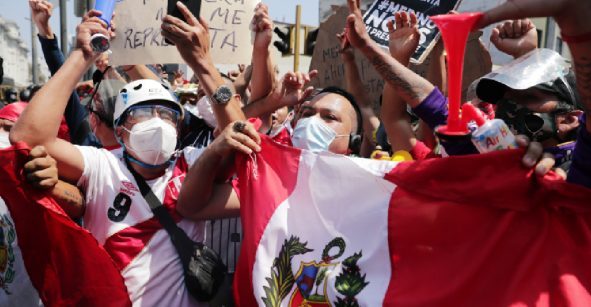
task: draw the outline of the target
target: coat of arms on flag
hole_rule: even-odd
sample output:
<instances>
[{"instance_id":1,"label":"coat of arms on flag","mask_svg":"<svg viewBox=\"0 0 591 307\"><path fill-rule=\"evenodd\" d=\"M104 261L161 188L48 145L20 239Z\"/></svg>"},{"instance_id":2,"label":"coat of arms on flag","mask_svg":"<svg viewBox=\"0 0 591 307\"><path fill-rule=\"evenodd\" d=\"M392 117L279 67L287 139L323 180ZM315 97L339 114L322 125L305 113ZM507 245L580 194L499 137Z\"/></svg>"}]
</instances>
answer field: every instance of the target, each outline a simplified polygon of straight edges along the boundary
<instances>
[{"instance_id":1,"label":"coat of arms on flag","mask_svg":"<svg viewBox=\"0 0 591 307\"><path fill-rule=\"evenodd\" d=\"M343 262L337 261L345 252L346 244L342 237L335 238L324 247L321 260L308 262L300 261L298 270L295 274L292 270L292 259L314 250L307 247L308 243L302 243L298 237L291 236L289 240L285 240L279 254L275 259L271 272L271 277L266 278L268 284L264 288L267 296L262 298L266 307L280 306L284 299L289 298L288 306L298 307L303 306L315 307L340 306L355 306L356 296L369 284L365 280L365 276L357 265L357 261L362 257L362 252L356 253L347 258ZM335 286L342 297L337 297L337 301L331 302L327 292L330 275L337 277L333 281Z\"/></svg>"},{"instance_id":2,"label":"coat of arms on flag","mask_svg":"<svg viewBox=\"0 0 591 307\"><path fill-rule=\"evenodd\" d=\"M11 293L8 286L14 280L15 272L13 267L15 259L14 253L12 247L16 237L15 229L7 214L2 214L0 217L0 288L2 288L7 295Z\"/></svg>"}]
</instances>

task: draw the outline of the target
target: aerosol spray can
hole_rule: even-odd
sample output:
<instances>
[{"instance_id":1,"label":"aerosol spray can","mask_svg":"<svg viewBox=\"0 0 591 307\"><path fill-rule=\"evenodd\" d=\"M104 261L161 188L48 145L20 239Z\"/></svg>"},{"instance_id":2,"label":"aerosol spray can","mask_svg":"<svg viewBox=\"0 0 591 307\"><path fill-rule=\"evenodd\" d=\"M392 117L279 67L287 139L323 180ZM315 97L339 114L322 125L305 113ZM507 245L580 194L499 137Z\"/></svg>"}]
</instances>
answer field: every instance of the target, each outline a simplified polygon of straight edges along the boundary
<instances>
[{"instance_id":1,"label":"aerosol spray can","mask_svg":"<svg viewBox=\"0 0 591 307\"><path fill-rule=\"evenodd\" d=\"M105 22L110 29L111 24L111 20L113 13L115 5L116 0L96 0L94 9L99 11L103 14L99 18ZM94 51L98 53L102 53L110 49L110 45L109 38L102 34L98 33L91 36L91 46Z\"/></svg>"},{"instance_id":2,"label":"aerosol spray can","mask_svg":"<svg viewBox=\"0 0 591 307\"><path fill-rule=\"evenodd\" d=\"M476 122L477 128L472 134L472 141L473 143L480 153L488 153L493 151L518 148L515 137L506 124L501 119L485 120L481 112L472 105L470 104L465 104L462 108L462 116L468 117Z\"/></svg>"}]
</instances>

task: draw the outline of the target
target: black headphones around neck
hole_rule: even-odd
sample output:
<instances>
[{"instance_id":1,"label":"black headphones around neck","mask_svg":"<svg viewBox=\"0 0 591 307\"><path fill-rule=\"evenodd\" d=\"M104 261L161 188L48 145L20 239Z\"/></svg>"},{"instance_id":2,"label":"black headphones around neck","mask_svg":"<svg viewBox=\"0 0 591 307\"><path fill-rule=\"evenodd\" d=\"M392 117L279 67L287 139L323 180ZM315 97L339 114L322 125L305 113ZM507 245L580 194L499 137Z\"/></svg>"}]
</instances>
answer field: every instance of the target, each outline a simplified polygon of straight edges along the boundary
<instances>
[{"instance_id":1,"label":"black headphones around neck","mask_svg":"<svg viewBox=\"0 0 591 307\"><path fill-rule=\"evenodd\" d=\"M361 145L363 141L363 139L362 135L358 134L350 134L349 139L349 150L350 150L352 154L359 155L361 149Z\"/></svg>"}]
</instances>

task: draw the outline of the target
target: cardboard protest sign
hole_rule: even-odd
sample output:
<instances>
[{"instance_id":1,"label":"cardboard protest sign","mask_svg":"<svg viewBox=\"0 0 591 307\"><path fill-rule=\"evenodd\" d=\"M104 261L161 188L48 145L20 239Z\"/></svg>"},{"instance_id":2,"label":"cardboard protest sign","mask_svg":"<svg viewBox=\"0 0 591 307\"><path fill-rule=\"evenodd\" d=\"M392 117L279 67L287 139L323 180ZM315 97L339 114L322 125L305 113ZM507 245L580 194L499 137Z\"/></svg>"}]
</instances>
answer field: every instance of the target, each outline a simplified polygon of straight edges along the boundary
<instances>
[{"instance_id":1,"label":"cardboard protest sign","mask_svg":"<svg viewBox=\"0 0 591 307\"><path fill-rule=\"evenodd\" d=\"M336 34L342 32L349 12L348 7L341 7L337 12L320 25L316 45L309 70L315 69L319 71L318 76L314 79L312 84L316 87L322 88L330 86L337 86L346 89L345 71L345 67L340 54L340 44ZM379 99L383 89L384 81L371 64L360 52L356 51L355 56L361 79L359 81L363 83L366 89L368 96L375 106L379 105Z\"/></svg>"},{"instance_id":2,"label":"cardboard protest sign","mask_svg":"<svg viewBox=\"0 0 591 307\"><path fill-rule=\"evenodd\" d=\"M345 67L340 54L340 44L335 34L342 32L349 12L347 7L341 7L336 13L320 25L317 42L309 70L316 69L319 73L312 83L315 87L322 88L330 86L338 86L346 90ZM492 68L492 64L490 60L490 55L479 39L481 33L474 33L469 37L464 68L463 90L464 94L471 83L478 78L490 72ZM360 80L364 85L375 110L379 112L379 102L385 82L362 53L355 51L355 57L360 76ZM410 69L422 76L427 78L431 57L427 57L421 65L410 64ZM446 88L441 90L445 92Z\"/></svg>"},{"instance_id":3,"label":"cardboard protest sign","mask_svg":"<svg viewBox=\"0 0 591 307\"><path fill-rule=\"evenodd\" d=\"M111 65L151 64L162 63L182 63L183 61L175 47L166 43L160 32L162 21L167 11L167 0L117 0L115 21L117 25L116 32L117 36L111 43ZM252 33L250 29L250 23L254 14L254 9L259 0L202 0L201 15L209 25L211 54L215 64L246 64L250 63L252 52Z\"/></svg>"},{"instance_id":4,"label":"cardboard protest sign","mask_svg":"<svg viewBox=\"0 0 591 307\"><path fill-rule=\"evenodd\" d=\"M387 0L376 0L364 16L364 20L370 37L379 44L386 48L388 47L389 31L387 27L387 23L395 19L393 14L396 12L403 12L414 13L417 17L419 30L421 34L419 45L416 52L411 60L412 63L419 64L423 62L428 55L430 50L438 40L440 35L439 31L435 24L430 20L429 16L444 14L457 8L462 0L397 0L393 1Z\"/></svg>"}]
</instances>

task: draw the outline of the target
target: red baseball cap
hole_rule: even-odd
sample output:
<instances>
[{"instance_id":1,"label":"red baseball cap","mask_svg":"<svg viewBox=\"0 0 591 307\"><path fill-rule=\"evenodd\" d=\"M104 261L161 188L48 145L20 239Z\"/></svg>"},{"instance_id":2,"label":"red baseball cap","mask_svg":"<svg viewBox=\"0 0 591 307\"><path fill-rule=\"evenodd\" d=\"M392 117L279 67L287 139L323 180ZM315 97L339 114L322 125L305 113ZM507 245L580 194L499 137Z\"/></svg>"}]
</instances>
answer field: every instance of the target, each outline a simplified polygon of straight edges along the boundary
<instances>
[{"instance_id":1,"label":"red baseball cap","mask_svg":"<svg viewBox=\"0 0 591 307\"><path fill-rule=\"evenodd\" d=\"M19 102L15 102L4 107L0 109L0 119L3 119L15 122L17 121L21 114L25 109L29 103ZM67 141L71 141L70 140L69 130L64 118L62 116L62 121L59 128L58 133L58 138L63 139Z\"/></svg>"},{"instance_id":2,"label":"red baseball cap","mask_svg":"<svg viewBox=\"0 0 591 307\"><path fill-rule=\"evenodd\" d=\"M27 103L19 102L14 102L16 103L9 104L4 107L0 110L0 119L10 120L8 121L16 122L20 115L28 105Z\"/></svg>"}]
</instances>

